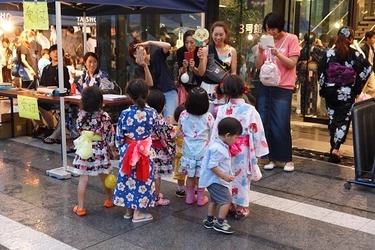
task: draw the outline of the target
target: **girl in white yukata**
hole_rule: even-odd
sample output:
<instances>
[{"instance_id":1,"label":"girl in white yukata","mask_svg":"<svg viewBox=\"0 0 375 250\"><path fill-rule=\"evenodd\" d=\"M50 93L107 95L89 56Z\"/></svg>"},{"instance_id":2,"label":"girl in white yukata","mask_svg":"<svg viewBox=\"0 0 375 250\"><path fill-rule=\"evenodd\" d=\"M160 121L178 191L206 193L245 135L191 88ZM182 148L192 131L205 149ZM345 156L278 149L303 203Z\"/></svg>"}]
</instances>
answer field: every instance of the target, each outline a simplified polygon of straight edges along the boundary
<instances>
[{"instance_id":1,"label":"girl in white yukata","mask_svg":"<svg viewBox=\"0 0 375 250\"><path fill-rule=\"evenodd\" d=\"M208 146L214 122L214 118L211 113L208 112L209 106L209 102L207 93L202 87L195 87L189 91L185 104L185 110L181 112L178 122L179 132L183 140L182 156L180 162L181 163L179 172L182 174L186 174L187 178L186 185L186 204L192 204L196 202L198 206L204 206L208 201L208 197L205 196L205 188L198 188L197 193L197 198L195 195L195 188L196 178L200 178L200 171L203 157Z\"/></svg>"},{"instance_id":2,"label":"girl in white yukata","mask_svg":"<svg viewBox=\"0 0 375 250\"><path fill-rule=\"evenodd\" d=\"M239 120L242 125L243 129L242 135L237 139L236 143L229 147L232 158L232 168L235 178L232 184L232 201L231 214L234 214L236 219L243 219L249 215L249 203L250 181L260 180L261 176L258 164L258 157L268 154L268 145L266 139L262 122L259 114L252 105L246 103L242 96L245 92L245 85L243 80L238 75L230 75L224 79L224 92L229 99L229 102L219 107L212 135L212 139L218 136L217 124L225 117L233 117Z\"/></svg>"}]
</instances>

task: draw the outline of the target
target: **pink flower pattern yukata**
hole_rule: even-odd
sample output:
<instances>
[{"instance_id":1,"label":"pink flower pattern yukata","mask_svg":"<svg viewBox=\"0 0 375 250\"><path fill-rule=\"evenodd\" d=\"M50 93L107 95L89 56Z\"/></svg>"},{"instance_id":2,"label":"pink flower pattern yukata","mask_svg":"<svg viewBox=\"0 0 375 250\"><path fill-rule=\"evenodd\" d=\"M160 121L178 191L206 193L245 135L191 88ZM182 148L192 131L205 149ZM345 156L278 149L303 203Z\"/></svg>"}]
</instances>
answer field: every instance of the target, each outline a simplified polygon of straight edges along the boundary
<instances>
[{"instance_id":1,"label":"pink flower pattern yukata","mask_svg":"<svg viewBox=\"0 0 375 250\"><path fill-rule=\"evenodd\" d=\"M232 99L226 104L219 107L213 130L212 137L213 138L217 137L218 133L217 126L220 121L221 120L226 117L233 117L240 121L244 130L239 138L239 143L236 143L236 147L240 147L240 149L232 149L235 154L232 158L232 170L235 175L235 180L231 183L232 187L232 200L233 204L245 207L249 207L249 201L250 181L253 167L258 167L258 157L268 154L268 147L262 122L259 114L252 105L245 103L244 99L240 98L241 99Z\"/></svg>"},{"instance_id":2,"label":"pink flower pattern yukata","mask_svg":"<svg viewBox=\"0 0 375 250\"><path fill-rule=\"evenodd\" d=\"M209 143L213 125L214 123L214 118L211 113L208 112L205 114L198 116L190 114L185 110L180 114L180 117L178 123L180 133L184 140L183 145L182 152L183 150L182 156L180 162L181 163L179 173L188 175L186 177L200 177L200 170L202 162L204 155Z\"/></svg>"}]
</instances>

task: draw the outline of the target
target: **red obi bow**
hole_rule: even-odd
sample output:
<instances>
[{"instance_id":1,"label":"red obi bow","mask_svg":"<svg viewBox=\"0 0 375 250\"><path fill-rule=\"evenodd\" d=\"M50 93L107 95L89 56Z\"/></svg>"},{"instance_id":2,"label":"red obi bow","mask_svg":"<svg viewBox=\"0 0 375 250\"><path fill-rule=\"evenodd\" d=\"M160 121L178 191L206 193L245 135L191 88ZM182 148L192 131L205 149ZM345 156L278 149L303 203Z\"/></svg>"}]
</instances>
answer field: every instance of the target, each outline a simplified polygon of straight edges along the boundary
<instances>
[{"instance_id":1,"label":"red obi bow","mask_svg":"<svg viewBox=\"0 0 375 250\"><path fill-rule=\"evenodd\" d=\"M235 143L230 146L229 145L229 149L231 156L231 157L235 156L239 153L242 152L241 147L241 145L249 146L249 140L248 136L241 136L243 137L238 137Z\"/></svg>"},{"instance_id":2,"label":"red obi bow","mask_svg":"<svg viewBox=\"0 0 375 250\"><path fill-rule=\"evenodd\" d=\"M136 179L143 182L146 182L150 176L149 167L150 169L149 155L150 147L152 142L151 137L147 137L146 139L137 141L129 139L126 139L126 143L130 143L125 154L121 170L124 173L130 177L132 168L135 166L136 170Z\"/></svg>"}]
</instances>

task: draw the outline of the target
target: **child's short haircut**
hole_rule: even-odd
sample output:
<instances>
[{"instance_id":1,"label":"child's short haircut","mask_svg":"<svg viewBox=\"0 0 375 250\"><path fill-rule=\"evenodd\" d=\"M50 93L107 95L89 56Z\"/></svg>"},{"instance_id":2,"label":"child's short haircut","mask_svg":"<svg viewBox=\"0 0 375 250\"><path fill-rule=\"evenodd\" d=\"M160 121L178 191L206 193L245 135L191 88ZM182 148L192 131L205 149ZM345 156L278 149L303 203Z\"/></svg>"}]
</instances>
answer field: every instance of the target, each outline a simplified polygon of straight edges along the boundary
<instances>
[{"instance_id":1,"label":"child's short haircut","mask_svg":"<svg viewBox=\"0 0 375 250\"><path fill-rule=\"evenodd\" d=\"M155 89L152 89L149 94L147 98L147 104L151 107L155 109L158 113L161 113L165 107L166 101L164 94L159 90Z\"/></svg>"},{"instance_id":2,"label":"child's short haircut","mask_svg":"<svg viewBox=\"0 0 375 250\"><path fill-rule=\"evenodd\" d=\"M186 111L190 114L198 116L205 114L208 111L209 107L209 102L207 93L203 88L199 87L195 87L189 91L185 104Z\"/></svg>"},{"instance_id":3,"label":"child's short haircut","mask_svg":"<svg viewBox=\"0 0 375 250\"><path fill-rule=\"evenodd\" d=\"M222 136L227 135L225 134L234 135L241 135L242 133L242 126L240 122L236 119L232 117L227 117L223 119L218 123L218 134Z\"/></svg>"},{"instance_id":4,"label":"child's short haircut","mask_svg":"<svg viewBox=\"0 0 375 250\"><path fill-rule=\"evenodd\" d=\"M101 91L98 87L94 86L92 86L84 88L81 94L81 106L84 111L89 112L93 112L98 111L102 108L103 102L103 95Z\"/></svg>"},{"instance_id":5,"label":"child's short haircut","mask_svg":"<svg viewBox=\"0 0 375 250\"><path fill-rule=\"evenodd\" d=\"M180 115L181 114L184 109L185 111L185 106L186 105L182 104L180 105L175 109L174 114L174 119L177 123L178 122Z\"/></svg>"}]
</instances>

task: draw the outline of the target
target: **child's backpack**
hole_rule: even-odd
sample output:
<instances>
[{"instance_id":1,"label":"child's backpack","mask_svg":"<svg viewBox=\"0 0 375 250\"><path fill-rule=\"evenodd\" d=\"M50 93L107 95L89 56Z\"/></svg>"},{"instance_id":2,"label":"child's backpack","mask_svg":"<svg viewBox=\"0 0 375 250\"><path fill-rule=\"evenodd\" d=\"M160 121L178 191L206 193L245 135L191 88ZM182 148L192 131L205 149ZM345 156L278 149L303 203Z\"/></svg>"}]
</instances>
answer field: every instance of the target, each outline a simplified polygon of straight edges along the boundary
<instances>
[{"instance_id":1,"label":"child's backpack","mask_svg":"<svg viewBox=\"0 0 375 250\"><path fill-rule=\"evenodd\" d=\"M267 59L261 67L259 77L263 85L268 86L278 86L280 82L280 72L277 65L272 59L273 57L270 50L269 49Z\"/></svg>"}]
</instances>

